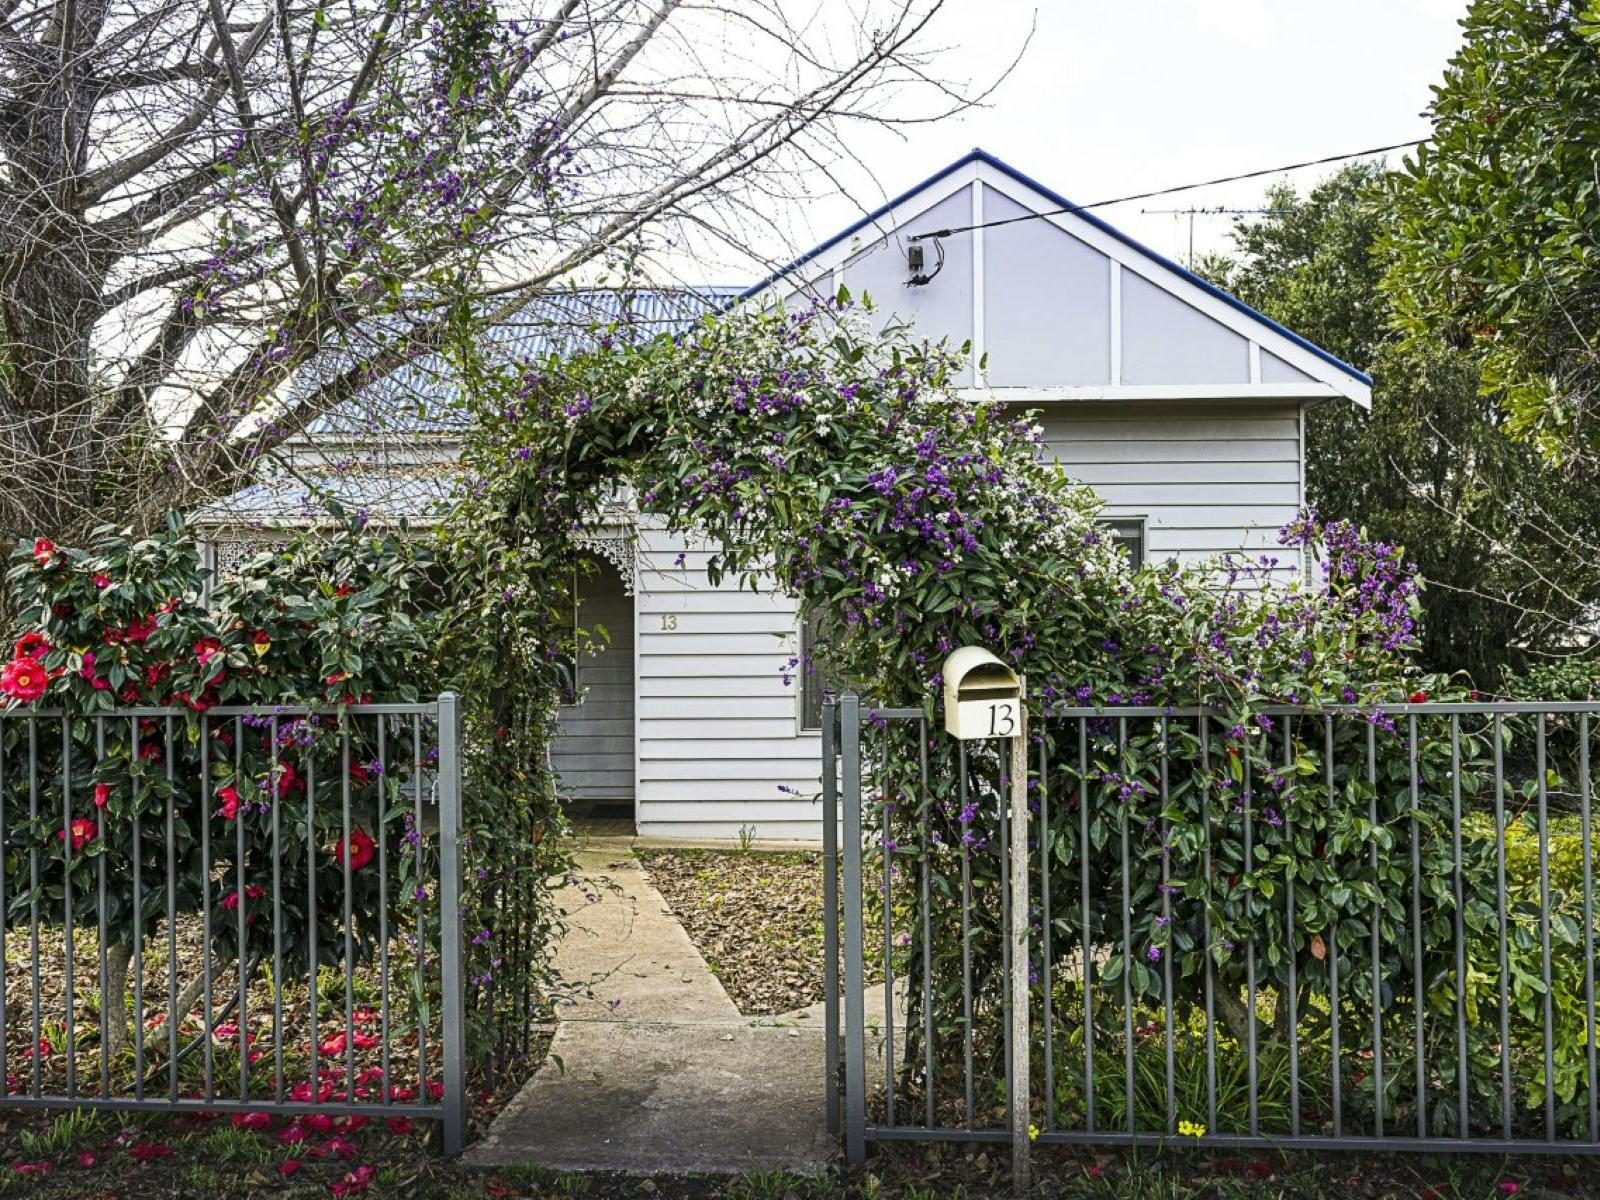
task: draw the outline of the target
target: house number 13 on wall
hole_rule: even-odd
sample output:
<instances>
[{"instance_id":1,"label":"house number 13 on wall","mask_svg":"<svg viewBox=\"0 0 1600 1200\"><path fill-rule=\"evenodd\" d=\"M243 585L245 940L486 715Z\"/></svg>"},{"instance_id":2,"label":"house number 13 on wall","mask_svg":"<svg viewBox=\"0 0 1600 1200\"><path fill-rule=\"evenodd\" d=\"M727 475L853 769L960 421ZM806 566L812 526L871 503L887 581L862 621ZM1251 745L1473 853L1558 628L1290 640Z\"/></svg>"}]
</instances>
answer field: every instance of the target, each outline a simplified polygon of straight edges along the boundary
<instances>
[{"instance_id":1,"label":"house number 13 on wall","mask_svg":"<svg viewBox=\"0 0 1600 1200\"><path fill-rule=\"evenodd\" d=\"M677 614L664 613L660 615L660 631L674 631L678 629L679 623Z\"/></svg>"}]
</instances>

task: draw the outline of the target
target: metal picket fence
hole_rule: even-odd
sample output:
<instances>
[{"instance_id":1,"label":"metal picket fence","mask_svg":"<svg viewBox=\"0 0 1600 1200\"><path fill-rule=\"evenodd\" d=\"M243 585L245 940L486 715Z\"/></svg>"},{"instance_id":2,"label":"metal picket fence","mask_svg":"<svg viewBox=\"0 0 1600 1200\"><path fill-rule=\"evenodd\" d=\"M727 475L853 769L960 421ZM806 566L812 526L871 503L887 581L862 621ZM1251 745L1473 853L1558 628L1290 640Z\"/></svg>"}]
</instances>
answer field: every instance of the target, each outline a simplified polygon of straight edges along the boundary
<instances>
[{"instance_id":1,"label":"metal picket fence","mask_svg":"<svg viewBox=\"0 0 1600 1200\"><path fill-rule=\"evenodd\" d=\"M824 770L828 1121L857 1162L870 1142L894 1140L1011 1141L1027 1126L1038 1143L1569 1153L1600 1152L1600 1071L1597 1067L1591 748L1600 703L1412 703L1384 714L1356 708L1264 707L1243 727L1201 708L1050 709L1035 719L1029 750L1029 822L1016 829L1007 819L1004 745L952 741L918 708L872 708L848 693L824 709ZM1008 848L1027 839L1029 936L1012 945ZM1009 980L1028 974L1028 1078L1014 1078Z\"/></svg>"},{"instance_id":2,"label":"metal picket fence","mask_svg":"<svg viewBox=\"0 0 1600 1200\"><path fill-rule=\"evenodd\" d=\"M427 703L212 708L199 715L182 708L126 707L88 715L39 708L0 711L0 1053L0 1107L407 1117L440 1121L447 1155L464 1147L466 1101L460 896L461 767L457 700L449 693ZM113 1020L126 1009L126 1037Z\"/></svg>"}]
</instances>

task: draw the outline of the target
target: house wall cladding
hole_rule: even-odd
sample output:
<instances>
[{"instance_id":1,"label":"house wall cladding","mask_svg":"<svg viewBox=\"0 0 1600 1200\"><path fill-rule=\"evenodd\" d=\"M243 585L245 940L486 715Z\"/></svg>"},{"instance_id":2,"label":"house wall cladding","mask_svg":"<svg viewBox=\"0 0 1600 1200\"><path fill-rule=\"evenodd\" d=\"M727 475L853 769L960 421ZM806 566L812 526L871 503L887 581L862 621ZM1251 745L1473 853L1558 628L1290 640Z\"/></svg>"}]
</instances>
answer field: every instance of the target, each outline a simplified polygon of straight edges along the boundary
<instances>
[{"instance_id":1,"label":"house wall cladding","mask_svg":"<svg viewBox=\"0 0 1600 1200\"><path fill-rule=\"evenodd\" d=\"M1300 409L1296 403L1186 402L1174 405L1141 405L1136 412L1125 404L1076 404L1053 407L1040 420L1050 451L1072 477L1091 485L1104 501L1106 515L1145 518L1148 556L1197 563L1224 553L1269 554L1280 562L1273 575L1285 581L1301 566L1299 552L1278 546L1278 531L1294 518L1303 502Z\"/></svg>"},{"instance_id":2,"label":"house wall cladding","mask_svg":"<svg viewBox=\"0 0 1600 1200\"><path fill-rule=\"evenodd\" d=\"M744 825L754 825L764 839L820 839L819 736L799 729L798 680L783 682L797 645L798 615L794 601L777 594L739 589L732 580L714 587L704 575L708 551L648 527L639 537L637 819L641 835L671 837L731 837ZM1299 507L1299 409L1292 403L1189 402L1135 412L1123 403L1054 406L1041 417L1046 442L1071 475L1092 484L1107 503L1107 514L1145 517L1150 555L1194 562L1228 551L1276 551L1286 559L1285 575L1297 560L1276 549L1276 533Z\"/></svg>"}]
</instances>

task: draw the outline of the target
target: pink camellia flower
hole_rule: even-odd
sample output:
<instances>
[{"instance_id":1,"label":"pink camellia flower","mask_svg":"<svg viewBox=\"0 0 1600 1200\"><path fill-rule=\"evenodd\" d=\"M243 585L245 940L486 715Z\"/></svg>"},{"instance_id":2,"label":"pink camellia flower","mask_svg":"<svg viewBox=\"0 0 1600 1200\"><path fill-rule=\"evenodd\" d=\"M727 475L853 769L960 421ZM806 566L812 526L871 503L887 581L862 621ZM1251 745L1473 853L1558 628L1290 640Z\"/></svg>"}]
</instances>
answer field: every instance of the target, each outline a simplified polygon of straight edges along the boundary
<instances>
[{"instance_id":1,"label":"pink camellia flower","mask_svg":"<svg viewBox=\"0 0 1600 1200\"><path fill-rule=\"evenodd\" d=\"M324 1149L328 1152L347 1159L354 1157L356 1150L355 1146L346 1139L337 1135L328 1138L324 1144Z\"/></svg>"},{"instance_id":2,"label":"pink camellia flower","mask_svg":"<svg viewBox=\"0 0 1600 1200\"><path fill-rule=\"evenodd\" d=\"M365 1165L356 1168L345 1175L343 1179L333 1184L331 1188L332 1195L339 1197L363 1193L369 1188L377 1173L376 1167Z\"/></svg>"},{"instance_id":3,"label":"pink camellia flower","mask_svg":"<svg viewBox=\"0 0 1600 1200\"><path fill-rule=\"evenodd\" d=\"M331 1131L333 1127L333 1118L327 1113L310 1113L301 1118L302 1123L307 1129L320 1134L325 1134Z\"/></svg>"},{"instance_id":4,"label":"pink camellia flower","mask_svg":"<svg viewBox=\"0 0 1600 1200\"><path fill-rule=\"evenodd\" d=\"M270 1113L263 1112L233 1113L232 1123L237 1129L264 1130L270 1128L273 1119Z\"/></svg>"},{"instance_id":5,"label":"pink camellia flower","mask_svg":"<svg viewBox=\"0 0 1600 1200\"><path fill-rule=\"evenodd\" d=\"M8 663L0 673L0 690L15 700L26 703L35 701L42 697L48 684L48 676L46 670L35 658L19 657Z\"/></svg>"},{"instance_id":6,"label":"pink camellia flower","mask_svg":"<svg viewBox=\"0 0 1600 1200\"><path fill-rule=\"evenodd\" d=\"M77 1161L79 1165L86 1168L94 1166L98 1161L98 1157L93 1151L83 1151L78 1154Z\"/></svg>"},{"instance_id":7,"label":"pink camellia flower","mask_svg":"<svg viewBox=\"0 0 1600 1200\"><path fill-rule=\"evenodd\" d=\"M349 865L352 870L358 870L369 864L374 856L376 843L363 829L357 828L352 830L349 841ZM334 858L336 863L342 866L345 861L345 845L339 842L334 849Z\"/></svg>"},{"instance_id":8,"label":"pink camellia flower","mask_svg":"<svg viewBox=\"0 0 1600 1200\"><path fill-rule=\"evenodd\" d=\"M416 1127L414 1123L410 1118L402 1116L392 1116L385 1119L385 1124L390 1133L399 1136L409 1135L415 1131Z\"/></svg>"},{"instance_id":9,"label":"pink camellia flower","mask_svg":"<svg viewBox=\"0 0 1600 1200\"><path fill-rule=\"evenodd\" d=\"M93 795L94 805L98 808L105 808L111 795L111 786L103 781L95 784Z\"/></svg>"},{"instance_id":10,"label":"pink camellia flower","mask_svg":"<svg viewBox=\"0 0 1600 1200\"><path fill-rule=\"evenodd\" d=\"M79 672L80 677L89 682L97 690L107 690L110 686L109 681L98 676L95 672L95 656L93 652L85 652L82 657L82 665Z\"/></svg>"},{"instance_id":11,"label":"pink camellia flower","mask_svg":"<svg viewBox=\"0 0 1600 1200\"><path fill-rule=\"evenodd\" d=\"M239 810L239 796L236 788L230 785L219 789L217 795L221 803L219 814L225 819L231 821L237 818Z\"/></svg>"},{"instance_id":12,"label":"pink camellia flower","mask_svg":"<svg viewBox=\"0 0 1600 1200\"><path fill-rule=\"evenodd\" d=\"M74 852L81 850L83 846L94 839L98 834L98 829L95 821L85 818L73 819L70 826L71 847ZM68 836L68 829L64 828L57 833L58 839L65 843Z\"/></svg>"},{"instance_id":13,"label":"pink camellia flower","mask_svg":"<svg viewBox=\"0 0 1600 1200\"><path fill-rule=\"evenodd\" d=\"M282 1141L288 1144L296 1144L304 1141L307 1136L305 1128L297 1123L293 1123L281 1130L279 1136Z\"/></svg>"},{"instance_id":14,"label":"pink camellia flower","mask_svg":"<svg viewBox=\"0 0 1600 1200\"><path fill-rule=\"evenodd\" d=\"M298 1159L290 1158L283 1161L277 1169L279 1174L284 1177L291 1176L300 1170L302 1164Z\"/></svg>"},{"instance_id":15,"label":"pink camellia flower","mask_svg":"<svg viewBox=\"0 0 1600 1200\"><path fill-rule=\"evenodd\" d=\"M203 638L194 643L194 656L201 666L207 665L211 659L221 651L220 642L213 638Z\"/></svg>"},{"instance_id":16,"label":"pink camellia flower","mask_svg":"<svg viewBox=\"0 0 1600 1200\"><path fill-rule=\"evenodd\" d=\"M31 554L37 566L45 568L51 565L57 554L57 547L49 538L41 537L34 542Z\"/></svg>"},{"instance_id":17,"label":"pink camellia flower","mask_svg":"<svg viewBox=\"0 0 1600 1200\"><path fill-rule=\"evenodd\" d=\"M48 1161L17 1161L12 1164L12 1171L25 1176L44 1175L50 1173L53 1169L53 1164Z\"/></svg>"},{"instance_id":18,"label":"pink camellia flower","mask_svg":"<svg viewBox=\"0 0 1600 1200\"><path fill-rule=\"evenodd\" d=\"M111 579L103 573L97 573L92 576L92 580L95 586L102 589L111 586Z\"/></svg>"},{"instance_id":19,"label":"pink camellia flower","mask_svg":"<svg viewBox=\"0 0 1600 1200\"><path fill-rule=\"evenodd\" d=\"M1500 1181L1498 1187L1501 1192L1507 1194L1515 1194L1520 1192L1520 1185L1514 1180L1507 1179Z\"/></svg>"}]
</instances>

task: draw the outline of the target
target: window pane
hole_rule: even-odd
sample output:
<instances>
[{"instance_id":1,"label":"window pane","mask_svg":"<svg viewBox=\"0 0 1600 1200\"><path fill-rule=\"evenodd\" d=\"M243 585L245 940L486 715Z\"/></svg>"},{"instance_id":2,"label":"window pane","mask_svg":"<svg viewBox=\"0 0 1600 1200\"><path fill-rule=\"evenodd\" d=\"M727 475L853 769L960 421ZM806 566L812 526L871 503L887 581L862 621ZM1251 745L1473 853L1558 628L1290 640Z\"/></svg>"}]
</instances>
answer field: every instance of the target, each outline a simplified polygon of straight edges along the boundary
<instances>
[{"instance_id":1,"label":"window pane","mask_svg":"<svg viewBox=\"0 0 1600 1200\"><path fill-rule=\"evenodd\" d=\"M1114 545L1120 547L1128 556L1130 566L1136 570L1145 563L1145 521L1141 518L1117 518L1102 521L1101 524L1108 532Z\"/></svg>"},{"instance_id":2,"label":"window pane","mask_svg":"<svg viewBox=\"0 0 1600 1200\"><path fill-rule=\"evenodd\" d=\"M805 730L820 730L822 722L822 706L825 693L832 690L821 663L815 661L817 648L822 644L822 632L826 610L820 606L807 610L801 623L799 666L800 679L801 728Z\"/></svg>"}]
</instances>

